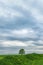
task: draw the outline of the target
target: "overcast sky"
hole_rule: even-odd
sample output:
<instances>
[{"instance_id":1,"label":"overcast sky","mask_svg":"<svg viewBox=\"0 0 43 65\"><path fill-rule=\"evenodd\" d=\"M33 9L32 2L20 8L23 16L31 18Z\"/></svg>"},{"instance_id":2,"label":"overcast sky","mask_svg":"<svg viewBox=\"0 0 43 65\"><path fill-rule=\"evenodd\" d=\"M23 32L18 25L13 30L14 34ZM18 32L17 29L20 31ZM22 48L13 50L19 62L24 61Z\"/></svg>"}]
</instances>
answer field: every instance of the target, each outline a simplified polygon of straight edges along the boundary
<instances>
[{"instance_id":1,"label":"overcast sky","mask_svg":"<svg viewBox=\"0 0 43 65\"><path fill-rule=\"evenodd\" d=\"M43 53L43 0L0 0L0 47L8 47L17 46L21 46L30 47L31 52L32 51L36 52ZM29 49L27 50L25 51L29 51ZM33 47L33 50L32 49Z\"/></svg>"}]
</instances>

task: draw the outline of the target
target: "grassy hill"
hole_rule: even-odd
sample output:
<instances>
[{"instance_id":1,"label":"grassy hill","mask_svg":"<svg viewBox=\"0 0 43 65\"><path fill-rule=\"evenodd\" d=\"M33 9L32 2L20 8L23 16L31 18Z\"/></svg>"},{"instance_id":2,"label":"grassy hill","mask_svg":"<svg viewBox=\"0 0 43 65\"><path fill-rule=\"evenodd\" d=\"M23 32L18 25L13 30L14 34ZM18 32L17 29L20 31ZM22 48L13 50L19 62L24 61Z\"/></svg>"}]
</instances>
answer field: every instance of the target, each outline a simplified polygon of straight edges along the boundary
<instances>
[{"instance_id":1,"label":"grassy hill","mask_svg":"<svg viewBox=\"0 0 43 65\"><path fill-rule=\"evenodd\" d=\"M26 55L0 55L0 65L43 65L43 54L28 54Z\"/></svg>"}]
</instances>

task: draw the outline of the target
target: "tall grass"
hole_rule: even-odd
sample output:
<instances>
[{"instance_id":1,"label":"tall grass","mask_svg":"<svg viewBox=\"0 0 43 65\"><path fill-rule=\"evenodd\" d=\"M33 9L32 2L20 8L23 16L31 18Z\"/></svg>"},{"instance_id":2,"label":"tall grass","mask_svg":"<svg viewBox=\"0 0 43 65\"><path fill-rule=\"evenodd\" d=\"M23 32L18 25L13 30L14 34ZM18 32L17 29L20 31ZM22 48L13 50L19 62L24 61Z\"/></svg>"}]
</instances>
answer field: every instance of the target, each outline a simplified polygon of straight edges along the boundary
<instances>
[{"instance_id":1,"label":"tall grass","mask_svg":"<svg viewBox=\"0 0 43 65\"><path fill-rule=\"evenodd\" d=\"M0 65L43 65L43 54L28 54L26 55L0 55Z\"/></svg>"}]
</instances>

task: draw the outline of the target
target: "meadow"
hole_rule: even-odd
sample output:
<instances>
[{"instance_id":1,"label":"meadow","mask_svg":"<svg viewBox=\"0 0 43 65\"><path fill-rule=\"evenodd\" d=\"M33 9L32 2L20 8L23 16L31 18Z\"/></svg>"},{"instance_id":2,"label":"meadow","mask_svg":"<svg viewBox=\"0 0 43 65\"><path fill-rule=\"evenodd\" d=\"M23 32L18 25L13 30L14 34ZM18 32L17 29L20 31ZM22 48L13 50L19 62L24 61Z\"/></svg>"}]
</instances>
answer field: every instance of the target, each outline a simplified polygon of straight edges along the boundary
<instances>
[{"instance_id":1,"label":"meadow","mask_svg":"<svg viewBox=\"0 0 43 65\"><path fill-rule=\"evenodd\" d=\"M25 55L0 55L0 65L43 65L43 54L27 54Z\"/></svg>"}]
</instances>

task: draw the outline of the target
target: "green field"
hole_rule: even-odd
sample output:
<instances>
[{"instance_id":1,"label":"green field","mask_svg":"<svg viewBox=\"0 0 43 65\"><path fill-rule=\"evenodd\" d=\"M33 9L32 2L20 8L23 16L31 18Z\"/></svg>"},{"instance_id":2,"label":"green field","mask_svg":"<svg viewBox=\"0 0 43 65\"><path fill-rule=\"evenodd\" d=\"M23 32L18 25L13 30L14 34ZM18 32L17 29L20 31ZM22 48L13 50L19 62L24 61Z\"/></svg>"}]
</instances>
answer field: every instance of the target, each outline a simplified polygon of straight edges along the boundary
<instances>
[{"instance_id":1,"label":"green field","mask_svg":"<svg viewBox=\"0 0 43 65\"><path fill-rule=\"evenodd\" d=\"M0 55L0 65L43 65L43 54L28 54L26 55Z\"/></svg>"}]
</instances>

